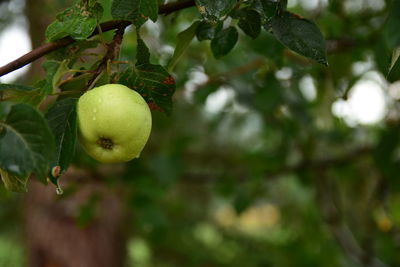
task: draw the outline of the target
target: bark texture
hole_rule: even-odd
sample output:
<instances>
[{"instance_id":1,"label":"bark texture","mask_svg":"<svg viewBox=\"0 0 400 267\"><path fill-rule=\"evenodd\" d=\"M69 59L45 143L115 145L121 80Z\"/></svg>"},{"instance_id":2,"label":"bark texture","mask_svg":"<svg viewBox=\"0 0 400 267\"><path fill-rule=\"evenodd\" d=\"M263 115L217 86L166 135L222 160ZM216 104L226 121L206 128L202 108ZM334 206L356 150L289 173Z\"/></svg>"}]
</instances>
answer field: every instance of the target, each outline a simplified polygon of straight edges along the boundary
<instances>
[{"instance_id":1,"label":"bark texture","mask_svg":"<svg viewBox=\"0 0 400 267\"><path fill-rule=\"evenodd\" d=\"M76 192L63 196L58 196L55 191L55 187L51 185L45 186L31 179L25 205L26 209L26 233L28 256L28 267L114 267L122 266L125 258L124 217L123 205L118 193L91 177L85 172L72 169L61 178L70 184L63 187L68 188L73 182L79 188ZM77 224L77 218L81 209L87 207L88 203L92 203L91 208L93 212L92 220L83 226Z\"/></svg>"}]
</instances>

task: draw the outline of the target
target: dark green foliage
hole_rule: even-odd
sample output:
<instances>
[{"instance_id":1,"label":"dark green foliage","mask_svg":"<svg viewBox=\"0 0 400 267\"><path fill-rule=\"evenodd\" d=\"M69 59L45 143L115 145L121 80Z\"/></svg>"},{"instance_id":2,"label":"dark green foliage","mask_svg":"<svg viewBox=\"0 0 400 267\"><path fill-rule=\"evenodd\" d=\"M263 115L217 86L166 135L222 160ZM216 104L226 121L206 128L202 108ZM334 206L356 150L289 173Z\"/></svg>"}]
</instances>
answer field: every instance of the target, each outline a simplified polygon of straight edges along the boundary
<instances>
[{"instance_id":1,"label":"dark green foliage","mask_svg":"<svg viewBox=\"0 0 400 267\"><path fill-rule=\"evenodd\" d=\"M45 61L42 66L46 73L45 83L42 90L46 95L53 93L55 82L60 78L56 76L61 64L59 61L49 60L50 61Z\"/></svg>"},{"instance_id":2,"label":"dark green foliage","mask_svg":"<svg viewBox=\"0 0 400 267\"><path fill-rule=\"evenodd\" d=\"M136 65L146 64L150 62L150 53L148 48L143 40L141 39L139 34L138 33L137 40L137 46L136 61Z\"/></svg>"},{"instance_id":3,"label":"dark green foliage","mask_svg":"<svg viewBox=\"0 0 400 267\"><path fill-rule=\"evenodd\" d=\"M208 20L215 21L229 13L237 3L237 1L235 0L196 0L196 4L199 11L204 18Z\"/></svg>"},{"instance_id":4,"label":"dark green foliage","mask_svg":"<svg viewBox=\"0 0 400 267\"><path fill-rule=\"evenodd\" d=\"M27 103L34 105L38 105L41 101L43 98L42 94L40 89L34 87L22 85L8 84L0 84L0 94L3 98L7 99L12 102L18 103L22 102Z\"/></svg>"},{"instance_id":5,"label":"dark green foliage","mask_svg":"<svg viewBox=\"0 0 400 267\"><path fill-rule=\"evenodd\" d=\"M318 27L312 22L289 12L283 12L285 13L273 17L271 24L273 33L277 39L290 49L300 54L327 66L326 47L324 39Z\"/></svg>"},{"instance_id":6,"label":"dark green foliage","mask_svg":"<svg viewBox=\"0 0 400 267\"><path fill-rule=\"evenodd\" d=\"M56 150L51 162L49 175L52 179L53 182L57 184L55 179L59 178L68 168L72 160L74 154L77 135L77 129L76 106L77 99L72 98L68 98L57 102L46 112L46 118L55 138ZM54 172L55 168L59 168L55 174Z\"/></svg>"},{"instance_id":7,"label":"dark green foliage","mask_svg":"<svg viewBox=\"0 0 400 267\"><path fill-rule=\"evenodd\" d=\"M192 25L185 30L178 34L177 37L176 47L174 51L174 53L168 65L168 70L172 70L185 51L186 51L195 35L196 35L197 29L201 23L199 21L195 21Z\"/></svg>"},{"instance_id":8,"label":"dark green foliage","mask_svg":"<svg viewBox=\"0 0 400 267\"><path fill-rule=\"evenodd\" d=\"M83 40L90 36L93 32L98 22L101 18L103 13L103 9L101 5L95 0L90 0L86 1L77 1L76 4L57 15L57 20L52 23L48 27L46 31L46 36L49 41L54 41L60 39L64 37L69 36L77 40Z\"/></svg>"},{"instance_id":9,"label":"dark green foliage","mask_svg":"<svg viewBox=\"0 0 400 267\"><path fill-rule=\"evenodd\" d=\"M263 24L268 24L272 18L273 17L274 17L279 9L279 3L278 1L260 0L256 0L252 1L252 7L254 7L260 14L262 18L263 22Z\"/></svg>"},{"instance_id":10,"label":"dark green foliage","mask_svg":"<svg viewBox=\"0 0 400 267\"><path fill-rule=\"evenodd\" d=\"M387 80L390 82L394 82L398 80L400 80L400 56L400 48L395 48L397 49L394 49L392 57L392 62L389 69L387 77Z\"/></svg>"},{"instance_id":11,"label":"dark green foliage","mask_svg":"<svg viewBox=\"0 0 400 267\"><path fill-rule=\"evenodd\" d=\"M218 32L212 40L211 43L211 47L213 54L215 58L220 58L230 52L236 44L238 40L238 33L236 28L234 27L230 27L225 29Z\"/></svg>"},{"instance_id":12,"label":"dark green foliage","mask_svg":"<svg viewBox=\"0 0 400 267\"><path fill-rule=\"evenodd\" d=\"M196 30L196 36L199 41L208 40L212 40L215 36L222 28L222 22L217 23L213 23L206 21L202 21L198 26Z\"/></svg>"},{"instance_id":13,"label":"dark green foliage","mask_svg":"<svg viewBox=\"0 0 400 267\"><path fill-rule=\"evenodd\" d=\"M254 10L250 9L245 9L240 11L239 20L238 26L244 31L244 33L254 39L257 38L261 31L261 18L258 12Z\"/></svg>"},{"instance_id":14,"label":"dark green foliage","mask_svg":"<svg viewBox=\"0 0 400 267\"><path fill-rule=\"evenodd\" d=\"M13 90L25 92L30 92L35 90L36 88L29 86L24 85L8 84L0 84L0 92L3 93L6 91L11 90Z\"/></svg>"},{"instance_id":15,"label":"dark green foliage","mask_svg":"<svg viewBox=\"0 0 400 267\"><path fill-rule=\"evenodd\" d=\"M119 80L119 83L123 84L139 92L149 104L150 108L168 113L169 114L172 110L172 101L171 97L175 90L175 79L161 66L148 63L149 64L144 64L138 65L134 68L130 67L126 70Z\"/></svg>"},{"instance_id":16,"label":"dark green foliage","mask_svg":"<svg viewBox=\"0 0 400 267\"><path fill-rule=\"evenodd\" d=\"M153 21L157 21L158 11L158 4L157 0L113 0L112 2L111 13L114 19L124 19L133 21L134 25L137 27L139 27L145 23L149 17Z\"/></svg>"},{"instance_id":17,"label":"dark green foliage","mask_svg":"<svg viewBox=\"0 0 400 267\"><path fill-rule=\"evenodd\" d=\"M6 102L1 103L2 117L0 123L1 128L0 143L0 168L4 171L21 179L26 179L29 174L35 173L37 178L45 182L55 148L54 143L54 138L43 116L34 108L26 104L19 104L11 105ZM7 181L13 185L14 181ZM9 183L8 187L14 188Z\"/></svg>"},{"instance_id":18,"label":"dark green foliage","mask_svg":"<svg viewBox=\"0 0 400 267\"><path fill-rule=\"evenodd\" d=\"M400 22L400 2L396 0L394 0L390 5L390 11L388 15L387 20L384 27L384 37L390 49L393 49L400 45L400 34L398 30L398 26Z\"/></svg>"}]
</instances>

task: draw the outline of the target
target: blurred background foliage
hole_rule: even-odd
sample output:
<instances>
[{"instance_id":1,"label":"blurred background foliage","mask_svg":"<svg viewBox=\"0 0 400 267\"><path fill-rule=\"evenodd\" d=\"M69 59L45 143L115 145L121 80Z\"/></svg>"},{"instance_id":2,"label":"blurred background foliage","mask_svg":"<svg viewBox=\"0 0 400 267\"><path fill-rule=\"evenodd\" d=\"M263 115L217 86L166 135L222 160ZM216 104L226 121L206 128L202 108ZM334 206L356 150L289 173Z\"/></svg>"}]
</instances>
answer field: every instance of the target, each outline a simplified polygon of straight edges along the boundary
<instances>
[{"instance_id":1,"label":"blurred background foliage","mask_svg":"<svg viewBox=\"0 0 400 267\"><path fill-rule=\"evenodd\" d=\"M127 266L238 266L400 266L400 238L399 127L399 83L386 81L392 50L400 45L400 31L396 30L400 16L397 1L371 0L288 0L288 9L316 22L327 41L329 68L316 64L286 49L265 30L255 41L241 33L237 44L231 53L219 60L213 58L208 42L194 40L174 70L178 88L174 98L174 110L171 116L155 112L151 138L140 158L120 167L117 175L108 174L104 181L111 187L123 187L124 202L129 215L127 219ZM22 266L24 251L23 223L24 195L6 192L2 186L0 192L0 266ZM157 23L146 22L142 34L151 51L152 62L166 65L173 54L177 35L200 16L194 7L166 16L160 16ZM76 223L83 228L94 220L99 196L94 195L76 211ZM133 60L136 50L136 33L130 28L124 36L121 60ZM25 7L23 12L29 12L23 0L0 1L1 22L3 30L12 18L10 11L16 2ZM101 166L89 159L78 146L75 168L90 168L100 171L111 166ZM371 120L348 110L357 96L366 113L381 105ZM47 1L51 20L70 1ZM371 84L379 89L378 97L372 100L362 96ZM110 1L103 0L104 10L109 10ZM25 82L32 78L24 76L18 82ZM111 19L106 11L104 20ZM354 94L358 84L360 94Z\"/></svg>"}]
</instances>

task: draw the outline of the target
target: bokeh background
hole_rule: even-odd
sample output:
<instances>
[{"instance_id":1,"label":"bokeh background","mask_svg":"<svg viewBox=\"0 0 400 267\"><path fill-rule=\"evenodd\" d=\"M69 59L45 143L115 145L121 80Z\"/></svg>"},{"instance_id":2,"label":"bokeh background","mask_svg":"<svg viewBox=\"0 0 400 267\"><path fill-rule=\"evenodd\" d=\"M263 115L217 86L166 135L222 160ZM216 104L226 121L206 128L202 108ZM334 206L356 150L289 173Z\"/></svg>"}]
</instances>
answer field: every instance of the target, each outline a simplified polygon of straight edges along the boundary
<instances>
[{"instance_id":1,"label":"bokeh background","mask_svg":"<svg viewBox=\"0 0 400 267\"><path fill-rule=\"evenodd\" d=\"M0 266L80 266L81 258L92 258L109 250L108 246L121 251L121 255L113 255L115 266L235 266L239 267L268 266L400 266L400 184L399 180L400 160L399 140L400 134L400 81L386 79L393 49L400 46L400 3L396 0L288 0L288 10L312 20L318 25L327 41L329 67L322 66L289 51L264 30L257 39L253 40L241 33L238 43L230 54L218 60L213 58L208 42L194 40L173 71L178 85L174 98L174 110L171 116L155 111L152 135L140 158L127 164L115 165L100 165L89 158L78 145L73 167L64 177L64 194L58 197L52 184L44 188L34 183L27 194L9 193L0 185ZM44 42L44 31L58 13L72 2L68 0L0 0L0 60L1 66ZM177 35L200 16L194 7L160 17L156 23L147 22L142 29L142 36L150 48L153 61L166 66L173 53ZM33 65L0 78L3 83L31 84L43 76L38 60ZM129 28L123 40L121 60L133 60L136 50L136 34ZM80 235L85 236L84 247L100 246L95 254L68 251L67 243L80 243ZM93 227L104 223L113 235L112 241L88 236ZM108 12L112 1L101 0L106 12L102 20L112 19ZM54 249L50 256L53 265L40 265L39 261Z\"/></svg>"}]
</instances>

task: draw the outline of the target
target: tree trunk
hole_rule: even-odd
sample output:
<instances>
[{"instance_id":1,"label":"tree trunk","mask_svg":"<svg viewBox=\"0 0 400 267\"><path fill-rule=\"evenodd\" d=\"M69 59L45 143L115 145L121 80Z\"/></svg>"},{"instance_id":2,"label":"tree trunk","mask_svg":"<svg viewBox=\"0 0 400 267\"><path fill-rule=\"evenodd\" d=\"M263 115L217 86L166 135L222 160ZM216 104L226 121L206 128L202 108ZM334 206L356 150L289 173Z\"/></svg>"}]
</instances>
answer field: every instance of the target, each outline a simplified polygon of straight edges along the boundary
<instances>
[{"instance_id":1,"label":"tree trunk","mask_svg":"<svg viewBox=\"0 0 400 267\"><path fill-rule=\"evenodd\" d=\"M26 196L25 223L27 251L27 266L34 267L115 267L122 266L125 258L124 217L124 211L120 195L116 190L112 190L102 183L100 177L92 177L87 173L71 168L61 179L69 184L63 187L74 185L77 190L72 194L63 194L66 196L58 196L53 185L45 186L31 179ZM56 13L65 9L62 5L73 1L26 0L26 13L29 25L32 47L37 47L45 42L45 29L55 17ZM44 75L41 66L42 60L37 60L31 65L28 80L36 80ZM77 225L77 215L86 208L86 216L93 217L85 219L84 225Z\"/></svg>"},{"instance_id":2,"label":"tree trunk","mask_svg":"<svg viewBox=\"0 0 400 267\"><path fill-rule=\"evenodd\" d=\"M44 186L32 178L29 186L25 206L26 231L28 256L28 267L114 267L122 266L125 258L124 215L122 202L117 191L112 190L97 180L92 178L85 172L71 168L62 178L63 181L68 181L68 185L64 183L63 188L76 187L77 191L71 194L66 193L65 196L58 196L53 185ZM81 211L87 217L81 225L76 222L80 215Z\"/></svg>"},{"instance_id":3,"label":"tree trunk","mask_svg":"<svg viewBox=\"0 0 400 267\"><path fill-rule=\"evenodd\" d=\"M49 12L50 6L55 4L50 4L48 0L26 0L26 7L25 12L29 25L29 33L33 49L43 44L45 40L45 32L47 27L51 21L51 16L55 17L55 14L50 14ZM31 64L29 69L28 78L35 79L39 77L43 77L44 72L41 67L43 59L38 59Z\"/></svg>"}]
</instances>

